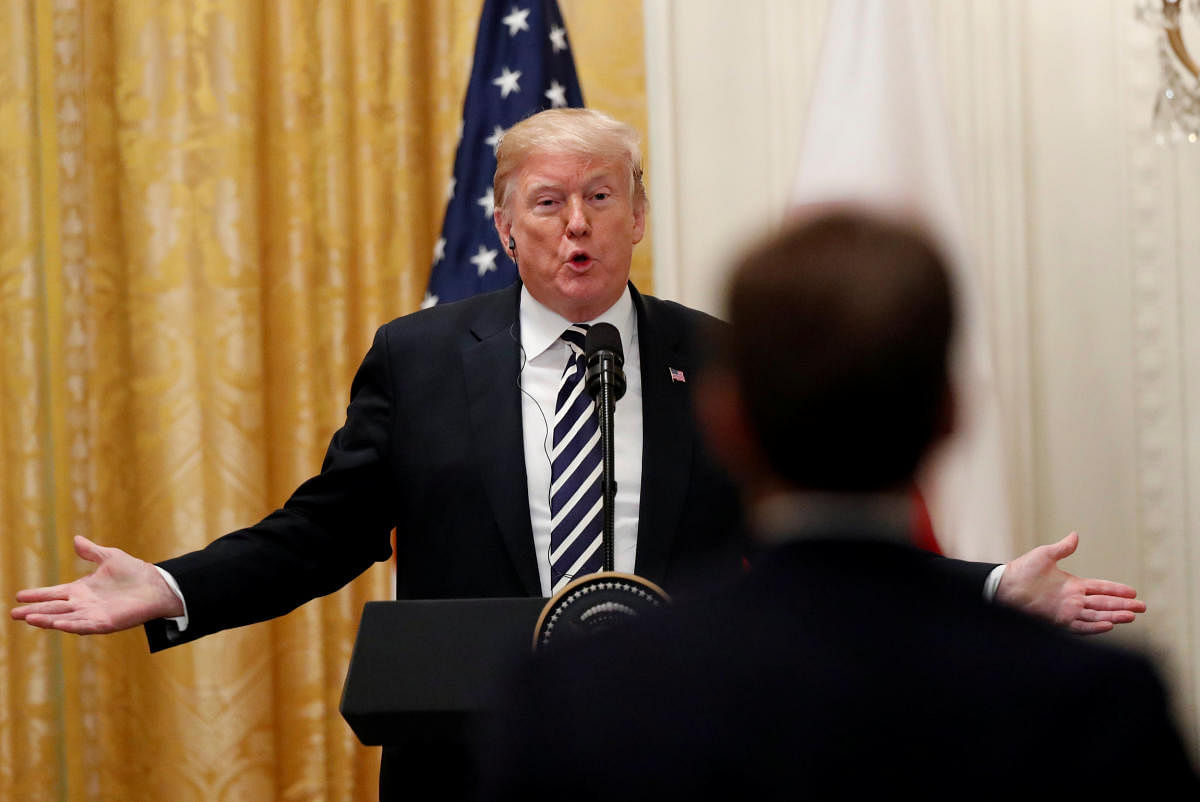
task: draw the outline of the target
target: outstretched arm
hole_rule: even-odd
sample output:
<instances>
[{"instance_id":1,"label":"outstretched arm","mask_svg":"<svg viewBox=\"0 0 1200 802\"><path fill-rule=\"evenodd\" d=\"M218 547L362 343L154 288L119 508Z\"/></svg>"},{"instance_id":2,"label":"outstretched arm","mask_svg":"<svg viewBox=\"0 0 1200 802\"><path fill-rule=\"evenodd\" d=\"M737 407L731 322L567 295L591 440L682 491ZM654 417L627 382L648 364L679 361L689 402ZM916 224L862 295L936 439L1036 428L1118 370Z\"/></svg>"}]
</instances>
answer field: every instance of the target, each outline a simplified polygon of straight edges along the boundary
<instances>
[{"instance_id":1,"label":"outstretched arm","mask_svg":"<svg viewBox=\"0 0 1200 802\"><path fill-rule=\"evenodd\" d=\"M1057 562L1073 554L1078 545L1078 533L1072 532L1057 543L1037 547L1007 564L996 594L997 600L1012 607L1045 619L1078 633L1090 634L1108 631L1117 624L1133 622L1137 614L1146 611L1145 603L1136 599L1136 591L1127 585L1105 580L1079 578L1058 568Z\"/></svg>"},{"instance_id":2,"label":"outstretched arm","mask_svg":"<svg viewBox=\"0 0 1200 802\"><path fill-rule=\"evenodd\" d=\"M11 611L12 617L36 627L59 630L76 634L97 634L113 632L137 626L156 618L180 616L184 614L183 603L170 588L155 567L117 548L100 546L81 536L75 536L74 541L75 551L81 558L97 564L97 570L86 576L66 584L18 591L16 599L23 604Z\"/></svg>"}]
</instances>

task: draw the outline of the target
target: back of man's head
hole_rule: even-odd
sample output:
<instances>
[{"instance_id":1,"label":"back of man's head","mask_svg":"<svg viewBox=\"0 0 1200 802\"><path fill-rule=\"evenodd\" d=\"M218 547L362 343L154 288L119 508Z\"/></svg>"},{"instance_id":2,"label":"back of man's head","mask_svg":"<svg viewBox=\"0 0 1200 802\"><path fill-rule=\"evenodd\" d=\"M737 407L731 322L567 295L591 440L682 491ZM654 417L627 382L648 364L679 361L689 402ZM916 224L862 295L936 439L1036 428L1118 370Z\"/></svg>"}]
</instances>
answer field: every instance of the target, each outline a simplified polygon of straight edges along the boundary
<instances>
[{"instance_id":1,"label":"back of man's head","mask_svg":"<svg viewBox=\"0 0 1200 802\"><path fill-rule=\"evenodd\" d=\"M949 426L952 413L947 374L948 351L954 324L954 301L945 262L930 238L914 225L844 208L812 216L791 225L747 254L737 266L729 289L730 328L720 356L739 389L751 432L776 478L801 489L838 491L872 491L896 487L910 480L928 449Z\"/></svg>"}]
</instances>

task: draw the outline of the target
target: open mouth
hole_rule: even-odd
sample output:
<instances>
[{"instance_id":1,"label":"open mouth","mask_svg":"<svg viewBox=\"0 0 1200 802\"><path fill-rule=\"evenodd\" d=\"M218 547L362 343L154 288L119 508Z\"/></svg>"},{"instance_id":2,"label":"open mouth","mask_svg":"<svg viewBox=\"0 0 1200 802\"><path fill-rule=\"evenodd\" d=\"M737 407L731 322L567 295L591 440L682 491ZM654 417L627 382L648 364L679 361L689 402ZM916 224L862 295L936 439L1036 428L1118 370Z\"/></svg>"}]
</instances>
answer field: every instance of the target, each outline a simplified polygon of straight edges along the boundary
<instances>
[{"instance_id":1,"label":"open mouth","mask_svg":"<svg viewBox=\"0 0 1200 802\"><path fill-rule=\"evenodd\" d=\"M592 261L590 256L584 251L573 252L567 261L574 266L579 267L585 267Z\"/></svg>"}]
</instances>

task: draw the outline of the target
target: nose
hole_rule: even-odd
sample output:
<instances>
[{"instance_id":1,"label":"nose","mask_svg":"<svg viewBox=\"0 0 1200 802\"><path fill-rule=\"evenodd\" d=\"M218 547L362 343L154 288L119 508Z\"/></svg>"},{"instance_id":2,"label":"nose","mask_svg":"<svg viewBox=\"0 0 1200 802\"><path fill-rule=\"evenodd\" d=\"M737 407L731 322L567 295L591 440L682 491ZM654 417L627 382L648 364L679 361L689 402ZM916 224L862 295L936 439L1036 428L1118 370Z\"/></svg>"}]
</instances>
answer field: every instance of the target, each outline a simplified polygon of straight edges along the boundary
<instances>
[{"instance_id":1,"label":"nose","mask_svg":"<svg viewBox=\"0 0 1200 802\"><path fill-rule=\"evenodd\" d=\"M569 237L576 238L582 237L590 233L590 225L585 204L581 197L576 196L569 200L566 207L567 213L566 230Z\"/></svg>"}]
</instances>

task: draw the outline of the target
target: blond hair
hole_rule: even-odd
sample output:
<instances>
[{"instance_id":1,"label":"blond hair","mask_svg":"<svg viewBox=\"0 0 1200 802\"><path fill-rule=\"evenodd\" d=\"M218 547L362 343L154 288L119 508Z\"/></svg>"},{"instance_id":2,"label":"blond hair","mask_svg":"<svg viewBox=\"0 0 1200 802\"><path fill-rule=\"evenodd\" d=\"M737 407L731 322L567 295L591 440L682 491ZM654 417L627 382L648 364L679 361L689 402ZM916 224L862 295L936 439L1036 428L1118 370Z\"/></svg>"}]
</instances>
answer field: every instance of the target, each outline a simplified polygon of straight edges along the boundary
<instances>
[{"instance_id":1,"label":"blond hair","mask_svg":"<svg viewBox=\"0 0 1200 802\"><path fill-rule=\"evenodd\" d=\"M573 154L620 162L627 166L634 206L642 206L647 202L638 132L630 126L594 109L561 108L542 111L515 124L506 131L496 145L497 168L494 175L493 196L496 208L504 208L514 173L527 158L536 153Z\"/></svg>"}]
</instances>

